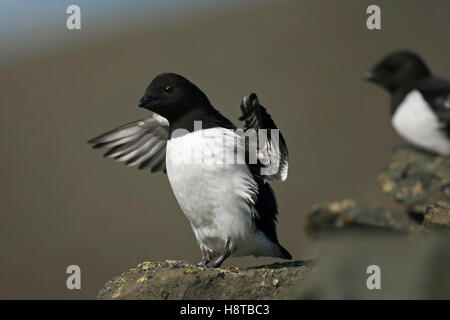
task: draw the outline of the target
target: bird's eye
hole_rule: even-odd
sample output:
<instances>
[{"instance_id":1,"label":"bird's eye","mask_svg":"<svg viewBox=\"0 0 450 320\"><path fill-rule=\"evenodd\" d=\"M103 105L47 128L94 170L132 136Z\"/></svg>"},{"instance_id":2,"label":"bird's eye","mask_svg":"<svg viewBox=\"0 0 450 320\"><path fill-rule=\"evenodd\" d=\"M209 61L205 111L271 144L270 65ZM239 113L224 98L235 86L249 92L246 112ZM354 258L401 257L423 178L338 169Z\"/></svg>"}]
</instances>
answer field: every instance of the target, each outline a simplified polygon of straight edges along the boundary
<instances>
[{"instance_id":1,"label":"bird's eye","mask_svg":"<svg viewBox=\"0 0 450 320\"><path fill-rule=\"evenodd\" d=\"M165 88L165 92L168 93L172 92L173 90L173 86L168 86L166 87Z\"/></svg>"}]
</instances>

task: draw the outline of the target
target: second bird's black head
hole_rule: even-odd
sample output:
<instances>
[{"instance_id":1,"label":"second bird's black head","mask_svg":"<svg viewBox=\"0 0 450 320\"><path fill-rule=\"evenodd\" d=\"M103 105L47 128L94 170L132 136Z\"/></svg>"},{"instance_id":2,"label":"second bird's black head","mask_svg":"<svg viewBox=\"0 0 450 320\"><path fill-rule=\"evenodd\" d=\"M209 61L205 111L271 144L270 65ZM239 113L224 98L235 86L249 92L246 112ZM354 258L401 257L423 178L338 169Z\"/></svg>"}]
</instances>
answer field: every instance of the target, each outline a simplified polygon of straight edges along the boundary
<instances>
[{"instance_id":1,"label":"second bird's black head","mask_svg":"<svg viewBox=\"0 0 450 320\"><path fill-rule=\"evenodd\" d=\"M144 95L140 100L138 106L154 112L164 117L171 123L195 108L204 108L209 106L209 102L205 94L196 86L188 80L180 75L172 73L163 73L154 78L147 88Z\"/></svg>"},{"instance_id":2,"label":"second bird's black head","mask_svg":"<svg viewBox=\"0 0 450 320\"><path fill-rule=\"evenodd\" d=\"M401 88L409 88L422 79L427 78L431 74L428 68L422 59L416 54L409 51L398 51L385 56L381 61L377 63L371 71L365 73L364 76L365 80L373 82L383 87L392 93Z\"/></svg>"}]
</instances>

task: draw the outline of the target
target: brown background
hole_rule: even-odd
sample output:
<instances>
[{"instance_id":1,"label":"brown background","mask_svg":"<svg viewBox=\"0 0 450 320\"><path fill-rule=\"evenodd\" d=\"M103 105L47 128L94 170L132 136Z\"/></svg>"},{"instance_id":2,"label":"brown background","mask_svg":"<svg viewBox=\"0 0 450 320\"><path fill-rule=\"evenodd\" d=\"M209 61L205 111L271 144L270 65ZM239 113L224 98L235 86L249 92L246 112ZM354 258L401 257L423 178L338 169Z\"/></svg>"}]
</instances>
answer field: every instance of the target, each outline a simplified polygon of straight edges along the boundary
<instances>
[{"instance_id":1,"label":"brown background","mask_svg":"<svg viewBox=\"0 0 450 320\"><path fill-rule=\"evenodd\" d=\"M436 73L450 76L449 1L327 1L323 0L239 5L196 13L195 6L186 17L181 13L163 23L151 24L152 12L138 22L124 20L96 36L96 28L89 24L80 31L64 31L60 46L43 53L30 54L25 60L3 60L0 69L1 136L0 141L2 164L0 168L2 209L0 229L0 298L93 298L104 282L143 261L162 259L184 259L196 263L200 255L194 236L171 191L165 175L142 172L102 158L100 151L91 151L84 141L106 130L147 115L146 111L135 107L151 78L162 72L177 72L190 79L206 92L212 103L228 117L237 123L240 97L254 91L273 116L286 138L291 156L288 182L273 184L279 202L280 214L278 230L280 241L298 260L314 256L314 249L304 235L303 222L305 210L314 203L348 197L381 204L392 204L377 188L376 175L387 162L390 149L400 141L389 124L388 95L380 89L362 82L362 74L380 57L393 49L410 48L422 54ZM374 2L382 7L382 31L369 31L365 26L365 8ZM65 268L71 264L80 265L82 272L82 290L67 291ZM227 265L253 265L275 260L248 258L229 259Z\"/></svg>"}]
</instances>

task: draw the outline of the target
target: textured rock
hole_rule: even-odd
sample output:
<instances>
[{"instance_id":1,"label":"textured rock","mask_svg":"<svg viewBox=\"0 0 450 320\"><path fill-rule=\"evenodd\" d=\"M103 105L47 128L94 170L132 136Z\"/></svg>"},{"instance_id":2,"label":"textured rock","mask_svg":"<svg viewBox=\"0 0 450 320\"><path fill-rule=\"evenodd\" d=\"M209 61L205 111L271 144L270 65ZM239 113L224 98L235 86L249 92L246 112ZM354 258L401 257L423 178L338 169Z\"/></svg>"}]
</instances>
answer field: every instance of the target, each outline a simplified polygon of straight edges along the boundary
<instances>
[{"instance_id":1,"label":"textured rock","mask_svg":"<svg viewBox=\"0 0 450 320\"><path fill-rule=\"evenodd\" d=\"M392 196L397 201L407 206L409 211L416 213L424 214L428 206L438 201L444 201L448 206L450 197L450 158L430 154L411 147L404 146L393 152L390 162L383 172L379 176L379 181L382 191Z\"/></svg>"},{"instance_id":2,"label":"textured rock","mask_svg":"<svg viewBox=\"0 0 450 320\"><path fill-rule=\"evenodd\" d=\"M443 231L447 232L450 231L450 206L448 202L444 201L438 201L438 202L428 205L427 209L426 209L423 223L423 227L430 230L437 231Z\"/></svg>"},{"instance_id":3,"label":"textured rock","mask_svg":"<svg viewBox=\"0 0 450 320\"><path fill-rule=\"evenodd\" d=\"M314 206L308 211L306 219L306 229L309 235L318 238L330 235L334 235L338 232L347 231L364 231L404 233L410 232L412 228L417 225L409 216L406 212L393 208L378 207L360 204L352 200L346 200L338 201Z\"/></svg>"},{"instance_id":4,"label":"textured rock","mask_svg":"<svg viewBox=\"0 0 450 320\"><path fill-rule=\"evenodd\" d=\"M99 299L164 299L200 299L204 300L213 299L284 299L288 298L292 288L303 282L306 277L312 272L311 266L301 261L274 264L242 269L236 268L217 269L195 266L183 261L167 260L162 262L143 262L136 267L109 281L105 285L100 291L97 297Z\"/></svg>"}]
</instances>

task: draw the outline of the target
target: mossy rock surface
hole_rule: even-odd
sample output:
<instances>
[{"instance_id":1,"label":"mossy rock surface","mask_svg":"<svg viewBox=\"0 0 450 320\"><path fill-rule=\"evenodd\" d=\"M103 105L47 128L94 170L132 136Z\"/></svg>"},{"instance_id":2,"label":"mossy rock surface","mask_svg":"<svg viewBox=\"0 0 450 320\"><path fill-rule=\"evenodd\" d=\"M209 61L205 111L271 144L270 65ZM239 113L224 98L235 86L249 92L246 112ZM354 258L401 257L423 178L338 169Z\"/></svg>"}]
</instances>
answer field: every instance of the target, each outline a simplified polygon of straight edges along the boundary
<instances>
[{"instance_id":1,"label":"mossy rock surface","mask_svg":"<svg viewBox=\"0 0 450 320\"><path fill-rule=\"evenodd\" d=\"M404 146L396 149L393 153L389 163L383 171L378 177L379 183L382 191L392 196L394 200L406 206L408 210L415 213L424 214L427 210L428 206L437 202L445 202L448 207L450 203L450 157L444 157L421 151L412 147Z\"/></svg>"},{"instance_id":2,"label":"mossy rock surface","mask_svg":"<svg viewBox=\"0 0 450 320\"><path fill-rule=\"evenodd\" d=\"M217 269L206 267L199 267L183 261L173 260L168 260L157 262L144 262L107 282L98 294L97 299L147 299L156 300L179 299L197 300L224 299L288 299L292 290L311 274L313 268L307 263L299 261L273 264L247 268L231 268Z\"/></svg>"},{"instance_id":3,"label":"mossy rock surface","mask_svg":"<svg viewBox=\"0 0 450 320\"><path fill-rule=\"evenodd\" d=\"M437 203L429 204L426 210L423 223L423 227L429 230L440 232L450 232L450 204L446 201L438 201Z\"/></svg>"}]
</instances>

